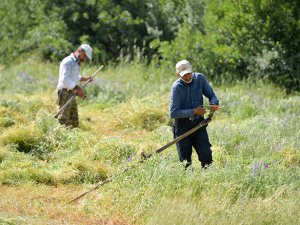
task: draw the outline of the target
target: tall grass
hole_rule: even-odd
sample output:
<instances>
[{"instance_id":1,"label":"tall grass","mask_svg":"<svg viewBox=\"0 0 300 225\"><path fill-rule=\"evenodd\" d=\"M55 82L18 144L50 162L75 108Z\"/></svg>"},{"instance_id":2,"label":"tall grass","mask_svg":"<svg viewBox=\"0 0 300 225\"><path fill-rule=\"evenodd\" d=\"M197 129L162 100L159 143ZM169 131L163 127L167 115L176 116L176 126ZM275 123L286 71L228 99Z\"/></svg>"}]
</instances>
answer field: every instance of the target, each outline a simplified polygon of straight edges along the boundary
<instances>
[{"instance_id":1,"label":"tall grass","mask_svg":"<svg viewBox=\"0 0 300 225\"><path fill-rule=\"evenodd\" d=\"M39 185L64 186L69 189L75 185L84 189L113 175L113 181L87 195L79 205L70 205L63 209L58 205L54 210L67 212L76 210L79 214L99 219L118 218L126 224L299 224L299 207L300 147L299 141L300 133L300 99L298 95L287 95L282 91L268 84L258 82L254 85L243 83L232 86L214 87L223 109L215 113L214 119L208 127L213 153L214 163L208 170L202 170L193 153L193 169L187 170L179 163L175 146L141 163L140 152L151 153L173 139L168 114L170 87L175 78L174 72L137 63L127 64L117 67L107 66L86 90L88 97L86 101L78 100L79 106L80 128L71 130L59 124L54 117L57 107L55 103L55 84L50 81L48 75L53 75L57 80L57 65L38 63L30 60L15 67L1 69L1 87L3 94L0 99L0 181L2 185L19 186L24 189L27 184L33 189L39 189ZM5 221L33 223L26 213L6 214L0 211ZM19 76L21 70L27 73L35 79L30 83ZM90 65L83 68L83 74L92 74L96 67ZM49 222L49 215L43 213L38 223ZM38 207L47 207L46 203L42 202ZM123 174L124 168L131 168Z\"/></svg>"}]
</instances>

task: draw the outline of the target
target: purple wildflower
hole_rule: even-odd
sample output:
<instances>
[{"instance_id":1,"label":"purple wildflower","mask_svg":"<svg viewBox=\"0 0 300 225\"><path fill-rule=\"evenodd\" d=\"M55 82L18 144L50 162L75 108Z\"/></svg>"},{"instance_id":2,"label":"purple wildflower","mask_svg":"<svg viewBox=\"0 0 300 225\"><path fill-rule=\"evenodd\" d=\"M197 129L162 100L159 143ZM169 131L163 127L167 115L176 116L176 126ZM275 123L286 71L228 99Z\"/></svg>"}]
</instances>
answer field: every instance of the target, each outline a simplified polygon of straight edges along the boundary
<instances>
[{"instance_id":1,"label":"purple wildflower","mask_svg":"<svg viewBox=\"0 0 300 225\"><path fill-rule=\"evenodd\" d=\"M261 163L255 163L252 168L252 172L253 176L257 176L260 168L261 167Z\"/></svg>"},{"instance_id":2,"label":"purple wildflower","mask_svg":"<svg viewBox=\"0 0 300 225\"><path fill-rule=\"evenodd\" d=\"M127 160L128 162L132 162L134 156L136 156L136 153L134 153L134 154L130 156Z\"/></svg>"}]
</instances>

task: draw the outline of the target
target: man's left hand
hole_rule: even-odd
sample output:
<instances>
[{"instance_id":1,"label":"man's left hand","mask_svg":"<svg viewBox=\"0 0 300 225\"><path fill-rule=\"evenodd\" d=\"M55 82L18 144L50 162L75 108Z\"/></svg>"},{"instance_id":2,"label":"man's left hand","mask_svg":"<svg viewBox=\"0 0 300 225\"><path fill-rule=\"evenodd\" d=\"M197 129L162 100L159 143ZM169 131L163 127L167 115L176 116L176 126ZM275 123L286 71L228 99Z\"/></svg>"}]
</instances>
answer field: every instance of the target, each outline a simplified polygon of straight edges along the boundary
<instances>
[{"instance_id":1,"label":"man's left hand","mask_svg":"<svg viewBox=\"0 0 300 225\"><path fill-rule=\"evenodd\" d=\"M211 105L210 107L211 111L214 111L212 112L219 110L220 108L220 106L218 105Z\"/></svg>"},{"instance_id":2,"label":"man's left hand","mask_svg":"<svg viewBox=\"0 0 300 225\"><path fill-rule=\"evenodd\" d=\"M91 82L95 80L94 79L91 75L90 77L87 77L87 81Z\"/></svg>"},{"instance_id":3,"label":"man's left hand","mask_svg":"<svg viewBox=\"0 0 300 225\"><path fill-rule=\"evenodd\" d=\"M94 81L94 79L91 75L90 77L81 77L81 80L79 81L86 81L90 82Z\"/></svg>"}]
</instances>

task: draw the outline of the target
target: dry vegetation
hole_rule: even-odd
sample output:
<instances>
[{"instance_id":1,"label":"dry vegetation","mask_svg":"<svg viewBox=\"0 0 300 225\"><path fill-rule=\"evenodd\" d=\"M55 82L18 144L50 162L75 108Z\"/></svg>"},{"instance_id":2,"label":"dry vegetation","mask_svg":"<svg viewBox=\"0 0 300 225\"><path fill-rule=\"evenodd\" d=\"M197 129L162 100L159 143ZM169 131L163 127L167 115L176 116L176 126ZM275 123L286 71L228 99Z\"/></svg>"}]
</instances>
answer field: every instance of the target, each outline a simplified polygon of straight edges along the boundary
<instances>
[{"instance_id":1,"label":"dry vegetation","mask_svg":"<svg viewBox=\"0 0 300 225\"><path fill-rule=\"evenodd\" d=\"M276 88L258 82L252 85L240 84L233 87L214 87L223 107L208 128L213 146L214 164L209 170L202 171L195 157L193 171L183 169L178 160L174 146L146 161L139 163L141 151L150 153L172 140L168 110L170 85L175 78L171 74L167 79L164 71L158 72L164 76L150 77L154 70L136 64L121 68L107 68L95 83L88 88L89 98L84 102L79 99L80 128L71 130L59 125L53 117L56 111L54 87L49 83L49 78L40 72L45 65L31 65L28 69L22 63L19 68L0 70L2 76L6 83L0 102L0 224L7 224L200 224L255 224L299 224L299 184L300 148L298 139L300 135L299 113L300 103L299 96L286 95ZM66 204L73 198L92 187L98 182L114 175L113 181L88 194L75 204ZM22 70L39 71L31 74L35 79L31 86L16 75ZM44 83L45 89L29 92L30 87L37 87ZM15 83L24 83L24 89L12 89ZM94 68L87 68L83 71L89 74ZM136 165L123 174L123 169ZM150 74L145 80L140 74ZM46 72L55 74L54 69ZM12 78L10 83L8 77Z\"/></svg>"}]
</instances>

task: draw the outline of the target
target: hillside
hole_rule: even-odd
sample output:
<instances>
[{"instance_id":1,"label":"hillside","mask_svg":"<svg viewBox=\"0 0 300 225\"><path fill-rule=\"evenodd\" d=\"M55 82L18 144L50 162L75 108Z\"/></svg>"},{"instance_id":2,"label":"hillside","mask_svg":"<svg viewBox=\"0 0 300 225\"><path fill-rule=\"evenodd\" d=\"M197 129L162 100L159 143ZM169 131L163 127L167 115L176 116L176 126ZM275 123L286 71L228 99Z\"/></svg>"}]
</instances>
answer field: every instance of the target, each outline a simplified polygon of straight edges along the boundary
<instances>
[{"instance_id":1,"label":"hillside","mask_svg":"<svg viewBox=\"0 0 300 225\"><path fill-rule=\"evenodd\" d=\"M238 84L234 86L214 86L215 91L221 102L222 110L218 111L208 128L212 145L214 162L208 170L201 169L195 156L192 170L185 170L178 160L175 145L141 163L140 152L151 153L173 139L168 114L170 87L175 78L174 71L168 68L161 69L136 63L107 66L87 88L88 97L85 101L79 100L80 128L69 130L59 124L54 117L57 107L55 103L55 93L58 65L40 62L33 58L17 65L1 68L0 128L0 224L7 224L262 224L299 224L300 198L299 186L300 146L299 142L300 132L300 97L296 95L286 95L284 91L278 89L261 81ZM91 192L76 203L66 203L108 177L113 177L113 181ZM83 74L92 74L97 68L90 65L83 67ZM133 167L125 173L121 172L128 167Z\"/></svg>"}]
</instances>

